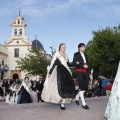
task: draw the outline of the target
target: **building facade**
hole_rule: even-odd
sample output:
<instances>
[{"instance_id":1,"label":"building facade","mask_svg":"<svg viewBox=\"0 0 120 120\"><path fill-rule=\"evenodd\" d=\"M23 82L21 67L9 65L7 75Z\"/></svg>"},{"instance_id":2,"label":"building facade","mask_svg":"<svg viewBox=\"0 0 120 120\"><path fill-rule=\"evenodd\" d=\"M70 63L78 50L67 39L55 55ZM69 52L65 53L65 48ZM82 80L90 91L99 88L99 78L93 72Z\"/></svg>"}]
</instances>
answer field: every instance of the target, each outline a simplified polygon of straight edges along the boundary
<instances>
[{"instance_id":1,"label":"building facade","mask_svg":"<svg viewBox=\"0 0 120 120\"><path fill-rule=\"evenodd\" d=\"M27 73L23 72L17 68L17 65L16 60L17 60L22 57L25 57L29 52L29 50L31 47L36 45L36 47L41 49L44 54L46 55L47 59L51 60L51 55L46 53L42 44L36 39L34 41L30 42L29 43L29 39L25 32L27 24L26 23L23 17L21 16L16 16L14 22L12 22L11 27L12 27L12 31L11 35L8 40L4 45L3 47L1 44L0 49L0 56L1 66L3 61L4 61L4 65L5 63L8 67L8 70L5 72L4 77L6 80L7 78L14 79L23 79ZM36 79L38 78L34 78L32 79Z\"/></svg>"}]
</instances>

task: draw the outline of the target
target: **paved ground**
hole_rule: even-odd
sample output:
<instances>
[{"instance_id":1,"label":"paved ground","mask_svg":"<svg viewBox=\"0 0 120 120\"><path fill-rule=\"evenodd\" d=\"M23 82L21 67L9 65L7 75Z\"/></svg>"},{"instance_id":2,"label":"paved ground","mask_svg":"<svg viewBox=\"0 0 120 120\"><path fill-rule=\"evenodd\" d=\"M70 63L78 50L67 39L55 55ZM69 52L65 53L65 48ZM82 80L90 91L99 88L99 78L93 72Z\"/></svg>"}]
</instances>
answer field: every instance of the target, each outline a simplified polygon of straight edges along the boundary
<instances>
[{"instance_id":1,"label":"paved ground","mask_svg":"<svg viewBox=\"0 0 120 120\"><path fill-rule=\"evenodd\" d=\"M104 118L104 114L106 106L108 101L108 97L100 97L96 98L90 98L86 99L86 101L91 110L86 110L81 107L81 105L79 106L76 105L75 102L66 105L66 110L61 110L59 105L46 103L34 103L30 104L14 105L7 105L3 102L0 102L0 120L105 120Z\"/></svg>"}]
</instances>

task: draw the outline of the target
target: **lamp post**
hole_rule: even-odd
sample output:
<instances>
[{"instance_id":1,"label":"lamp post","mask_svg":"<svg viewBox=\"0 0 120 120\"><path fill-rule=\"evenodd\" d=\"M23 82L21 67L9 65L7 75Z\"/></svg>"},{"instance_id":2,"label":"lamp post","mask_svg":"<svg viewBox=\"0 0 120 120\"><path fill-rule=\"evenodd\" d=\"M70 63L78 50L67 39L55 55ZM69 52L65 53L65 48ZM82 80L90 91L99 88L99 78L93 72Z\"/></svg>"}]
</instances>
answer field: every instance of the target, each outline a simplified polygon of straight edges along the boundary
<instances>
[{"instance_id":1,"label":"lamp post","mask_svg":"<svg viewBox=\"0 0 120 120\"><path fill-rule=\"evenodd\" d=\"M50 46L50 48L52 52L52 56L53 56L56 50L54 49L54 46L52 47ZM53 49L54 49L54 50Z\"/></svg>"}]
</instances>

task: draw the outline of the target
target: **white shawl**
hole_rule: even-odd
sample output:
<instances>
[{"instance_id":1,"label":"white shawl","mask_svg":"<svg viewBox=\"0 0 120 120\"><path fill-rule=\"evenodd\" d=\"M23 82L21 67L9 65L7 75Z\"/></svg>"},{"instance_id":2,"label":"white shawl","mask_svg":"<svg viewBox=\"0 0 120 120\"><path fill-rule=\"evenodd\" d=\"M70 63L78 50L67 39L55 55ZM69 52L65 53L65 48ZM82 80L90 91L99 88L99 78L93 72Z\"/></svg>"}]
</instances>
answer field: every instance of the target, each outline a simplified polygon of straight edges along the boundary
<instances>
[{"instance_id":1,"label":"white shawl","mask_svg":"<svg viewBox=\"0 0 120 120\"><path fill-rule=\"evenodd\" d=\"M31 82L29 80L28 86L25 82L25 80L23 80L23 81L18 91L19 93L19 90L20 90L22 86L26 89L29 94L30 94L30 92Z\"/></svg>"},{"instance_id":2,"label":"white shawl","mask_svg":"<svg viewBox=\"0 0 120 120\"><path fill-rule=\"evenodd\" d=\"M53 65L56 59L58 58L62 65L63 64L65 66L70 73L71 75L72 73L67 64L68 60L68 57L65 53L65 57L62 56L58 50L54 55L49 68L47 73L49 73L49 72Z\"/></svg>"},{"instance_id":3,"label":"white shawl","mask_svg":"<svg viewBox=\"0 0 120 120\"><path fill-rule=\"evenodd\" d=\"M68 60L68 57L65 53L65 57L62 56L58 50L54 55L51 62L50 66L47 67L47 74L46 79L44 85L45 86L49 85L48 84L48 78L49 80L48 76L49 72L53 65L56 59L58 58L62 65L63 64L65 66L72 76L72 73L67 64Z\"/></svg>"}]
</instances>

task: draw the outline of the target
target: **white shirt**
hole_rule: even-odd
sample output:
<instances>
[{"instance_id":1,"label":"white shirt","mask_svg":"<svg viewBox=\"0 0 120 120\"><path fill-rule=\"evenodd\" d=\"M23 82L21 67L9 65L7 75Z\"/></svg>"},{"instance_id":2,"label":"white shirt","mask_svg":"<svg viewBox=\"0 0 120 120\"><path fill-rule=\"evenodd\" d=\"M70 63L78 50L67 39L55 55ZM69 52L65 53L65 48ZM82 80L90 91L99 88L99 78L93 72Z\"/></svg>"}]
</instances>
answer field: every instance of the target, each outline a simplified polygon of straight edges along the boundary
<instances>
[{"instance_id":1,"label":"white shirt","mask_svg":"<svg viewBox=\"0 0 120 120\"><path fill-rule=\"evenodd\" d=\"M81 55L83 59L84 63L86 63L86 59L84 53L80 52Z\"/></svg>"}]
</instances>

